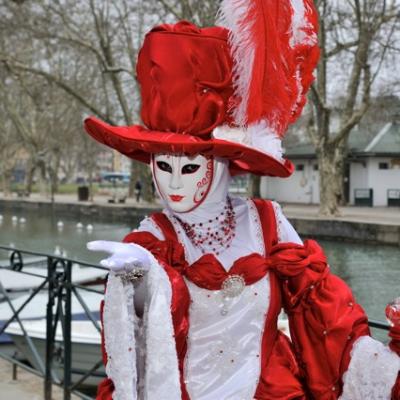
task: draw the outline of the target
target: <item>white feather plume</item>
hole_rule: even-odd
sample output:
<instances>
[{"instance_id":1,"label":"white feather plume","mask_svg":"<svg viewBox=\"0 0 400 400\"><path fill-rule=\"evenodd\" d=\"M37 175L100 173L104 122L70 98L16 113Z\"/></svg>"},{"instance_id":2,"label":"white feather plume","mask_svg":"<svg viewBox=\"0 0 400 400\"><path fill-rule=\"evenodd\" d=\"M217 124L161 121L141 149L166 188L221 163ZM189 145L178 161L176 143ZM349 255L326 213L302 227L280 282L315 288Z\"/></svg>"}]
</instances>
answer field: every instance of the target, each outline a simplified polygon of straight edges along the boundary
<instances>
[{"instance_id":1,"label":"white feather plume","mask_svg":"<svg viewBox=\"0 0 400 400\"><path fill-rule=\"evenodd\" d=\"M272 157L280 162L284 162L283 155L282 141L279 135L276 134L275 131L268 126L267 121L264 120L257 123L250 124L247 128L243 127L230 127L226 125L220 126L214 129L212 136L216 139L218 139L240 144L257 150L266 154Z\"/></svg>"},{"instance_id":2,"label":"white feather plume","mask_svg":"<svg viewBox=\"0 0 400 400\"><path fill-rule=\"evenodd\" d=\"M234 82L234 87L235 93L240 95L240 101L233 111L233 116L236 124L240 126L245 126L247 121L247 108L249 96L249 90L251 82L253 69L255 50L251 32L252 26L250 24L244 28L239 24L251 10L251 2L244 0L222 0L219 11L217 21L218 25L225 27L230 31L229 37L229 41L234 62L233 70Z\"/></svg>"}]
</instances>

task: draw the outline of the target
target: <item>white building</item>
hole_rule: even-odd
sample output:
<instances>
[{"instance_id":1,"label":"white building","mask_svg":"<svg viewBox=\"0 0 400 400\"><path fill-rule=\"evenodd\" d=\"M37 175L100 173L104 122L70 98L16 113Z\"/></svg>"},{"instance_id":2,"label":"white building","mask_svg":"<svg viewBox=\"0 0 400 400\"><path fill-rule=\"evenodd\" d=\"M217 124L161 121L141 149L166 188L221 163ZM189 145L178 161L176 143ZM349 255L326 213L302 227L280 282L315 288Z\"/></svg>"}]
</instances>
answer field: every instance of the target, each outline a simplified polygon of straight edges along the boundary
<instances>
[{"instance_id":1,"label":"white building","mask_svg":"<svg viewBox=\"0 0 400 400\"><path fill-rule=\"evenodd\" d=\"M370 140L366 141L360 132L351 135L349 142L349 153L345 185L346 196L350 205L371 205L375 206L400 205L400 123L388 123ZM261 195L266 198L270 198L281 202L319 204L319 177L317 161L313 147L309 144L300 144L286 150L286 156L295 164L295 171L291 177L286 179L272 178L267 177L262 179L261 188Z\"/></svg>"}]
</instances>

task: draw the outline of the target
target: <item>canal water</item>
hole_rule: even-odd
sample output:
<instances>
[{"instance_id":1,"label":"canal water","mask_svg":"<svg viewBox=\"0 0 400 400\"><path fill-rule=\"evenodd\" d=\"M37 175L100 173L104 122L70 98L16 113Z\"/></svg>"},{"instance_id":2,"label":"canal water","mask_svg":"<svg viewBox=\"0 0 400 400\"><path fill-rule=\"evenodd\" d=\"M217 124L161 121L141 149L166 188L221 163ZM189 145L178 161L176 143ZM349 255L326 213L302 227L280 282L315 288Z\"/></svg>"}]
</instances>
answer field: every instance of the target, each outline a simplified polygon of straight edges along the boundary
<instances>
[{"instance_id":1,"label":"canal water","mask_svg":"<svg viewBox=\"0 0 400 400\"><path fill-rule=\"evenodd\" d=\"M95 254L86 250L85 242L101 239L120 241L124 236L137 226L140 220L136 220L136 226L120 223L105 223L91 219L85 219L80 221L70 218L38 213L10 213L2 212L3 217L0 227L0 245L13 246L17 248L53 254L55 251L63 253L68 257L86 262L97 263L101 258L101 254ZM364 307L370 318L384 321L384 306L394 298L400 296L400 248L396 247L325 240L320 241L326 252L332 271L346 281L352 289L358 302ZM84 225L82 229L77 229L78 222ZM18 219L17 223L12 223L13 215ZM26 218L26 223L19 223L21 218ZM90 223L93 229L87 228Z\"/></svg>"}]
</instances>

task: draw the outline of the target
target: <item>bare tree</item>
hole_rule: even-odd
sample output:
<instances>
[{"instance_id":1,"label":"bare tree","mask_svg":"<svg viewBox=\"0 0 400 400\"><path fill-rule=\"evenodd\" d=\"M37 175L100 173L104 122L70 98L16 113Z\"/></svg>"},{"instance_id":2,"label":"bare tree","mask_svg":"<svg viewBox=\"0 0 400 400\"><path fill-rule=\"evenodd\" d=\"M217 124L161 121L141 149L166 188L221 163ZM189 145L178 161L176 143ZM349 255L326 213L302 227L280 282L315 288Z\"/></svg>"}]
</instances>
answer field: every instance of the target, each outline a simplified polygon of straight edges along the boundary
<instances>
[{"instance_id":1,"label":"bare tree","mask_svg":"<svg viewBox=\"0 0 400 400\"><path fill-rule=\"evenodd\" d=\"M69 98L73 99L80 107L78 114L91 113L114 125L130 125L138 122L139 94L134 72L137 54L144 33L148 28L161 20L189 19L201 26L213 25L219 2L211 0L200 1L190 0L122 0L97 2L93 0L34 0L29 2L25 1L4 2L0 4L1 19L0 24L1 41L7 44L0 47L0 63L13 76L37 76L52 87L56 86ZM399 7L395 0L315 0L320 16L320 41L322 57L310 98L312 106L308 126L308 130L318 155L321 178L321 212L329 215L336 214L338 205L343 198L343 179L348 136L352 129L362 118L370 103L370 98L378 80L380 68L389 53L398 47L393 41L393 33L398 23ZM149 183L150 178L148 169L136 163L132 165L132 185L138 177ZM337 107L341 108L339 124L334 124L332 114ZM254 177L252 184L257 196L258 178ZM15 99L11 98L10 109L15 108ZM57 157L53 157L51 163L61 164ZM151 185L147 184L147 192L151 193ZM29 42L29 46L19 46L25 42Z\"/></svg>"},{"instance_id":2,"label":"bare tree","mask_svg":"<svg viewBox=\"0 0 400 400\"><path fill-rule=\"evenodd\" d=\"M317 154L320 174L320 213L324 215L336 215L340 204L344 201L344 191L345 165L347 154L347 143L351 131L362 119L370 104L371 93L378 80L380 70L394 38L394 34L399 22L399 6L397 1L373 0L316 0L320 18L319 40L321 51L321 59L317 71L317 79L312 88L310 97L312 106L308 123L308 131ZM335 109L339 109L338 121L333 121Z\"/></svg>"},{"instance_id":3,"label":"bare tree","mask_svg":"<svg viewBox=\"0 0 400 400\"><path fill-rule=\"evenodd\" d=\"M18 158L18 152L21 150L13 130L12 124L4 117L5 115L4 109L1 107L0 115L3 122L0 131L0 160L1 190L5 196L11 195L11 184L12 174L17 164Z\"/></svg>"},{"instance_id":4,"label":"bare tree","mask_svg":"<svg viewBox=\"0 0 400 400\"><path fill-rule=\"evenodd\" d=\"M2 31L15 36L30 38L34 41L37 53L36 62L32 62L22 55L16 55L9 49L0 53L0 61L12 71L23 72L39 76L56 85L81 104L82 109L112 124L119 125L132 125L138 118L139 97L135 77L135 66L138 48L141 41L141 36L146 29L146 20L152 20L154 13L149 12L150 3L143 0L130 1L124 0L99 2L92 0L87 1L77 0L37 0L32 2L2 3L0 13L6 17L2 19L0 27ZM147 181L150 176L146 168L136 164L132 168L132 183L138 176Z\"/></svg>"},{"instance_id":5,"label":"bare tree","mask_svg":"<svg viewBox=\"0 0 400 400\"><path fill-rule=\"evenodd\" d=\"M195 23L201 27L212 26L214 25L220 2L215 0L206 0L202 1L192 0L155 0L156 4L158 3L164 11L163 19L170 17L171 20L188 20Z\"/></svg>"},{"instance_id":6,"label":"bare tree","mask_svg":"<svg viewBox=\"0 0 400 400\"><path fill-rule=\"evenodd\" d=\"M0 86L3 95L0 102L4 111L4 119L6 126L12 121L12 127L7 130L12 131L18 150L25 152L27 163L26 193L30 193L32 186L35 171L38 170L41 190L45 194L47 177L49 178L51 196L57 191L58 181L58 172L63 148L65 141L63 137L67 137L71 117L76 119L76 115L71 115L70 104L60 101L60 91L56 91L48 84L39 80L32 81L32 77L21 75L14 76L9 75L7 80L2 82Z\"/></svg>"}]
</instances>

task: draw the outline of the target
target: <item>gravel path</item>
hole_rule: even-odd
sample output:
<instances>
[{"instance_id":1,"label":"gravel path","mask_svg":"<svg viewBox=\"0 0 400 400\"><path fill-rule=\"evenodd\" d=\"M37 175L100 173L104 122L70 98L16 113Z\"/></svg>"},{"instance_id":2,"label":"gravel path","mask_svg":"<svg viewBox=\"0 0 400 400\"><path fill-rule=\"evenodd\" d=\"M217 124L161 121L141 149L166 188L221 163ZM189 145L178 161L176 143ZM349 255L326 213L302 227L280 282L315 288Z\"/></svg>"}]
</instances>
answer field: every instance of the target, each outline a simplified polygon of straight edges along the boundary
<instances>
[{"instance_id":1,"label":"gravel path","mask_svg":"<svg viewBox=\"0 0 400 400\"><path fill-rule=\"evenodd\" d=\"M17 380L12 380L12 364L5 360L0 359L0 400L44 400L43 389L43 379L32 374L18 367L17 376ZM56 386L53 386L53 400L63 400L63 395L62 390ZM72 395L71 399L76 400L79 398Z\"/></svg>"}]
</instances>

